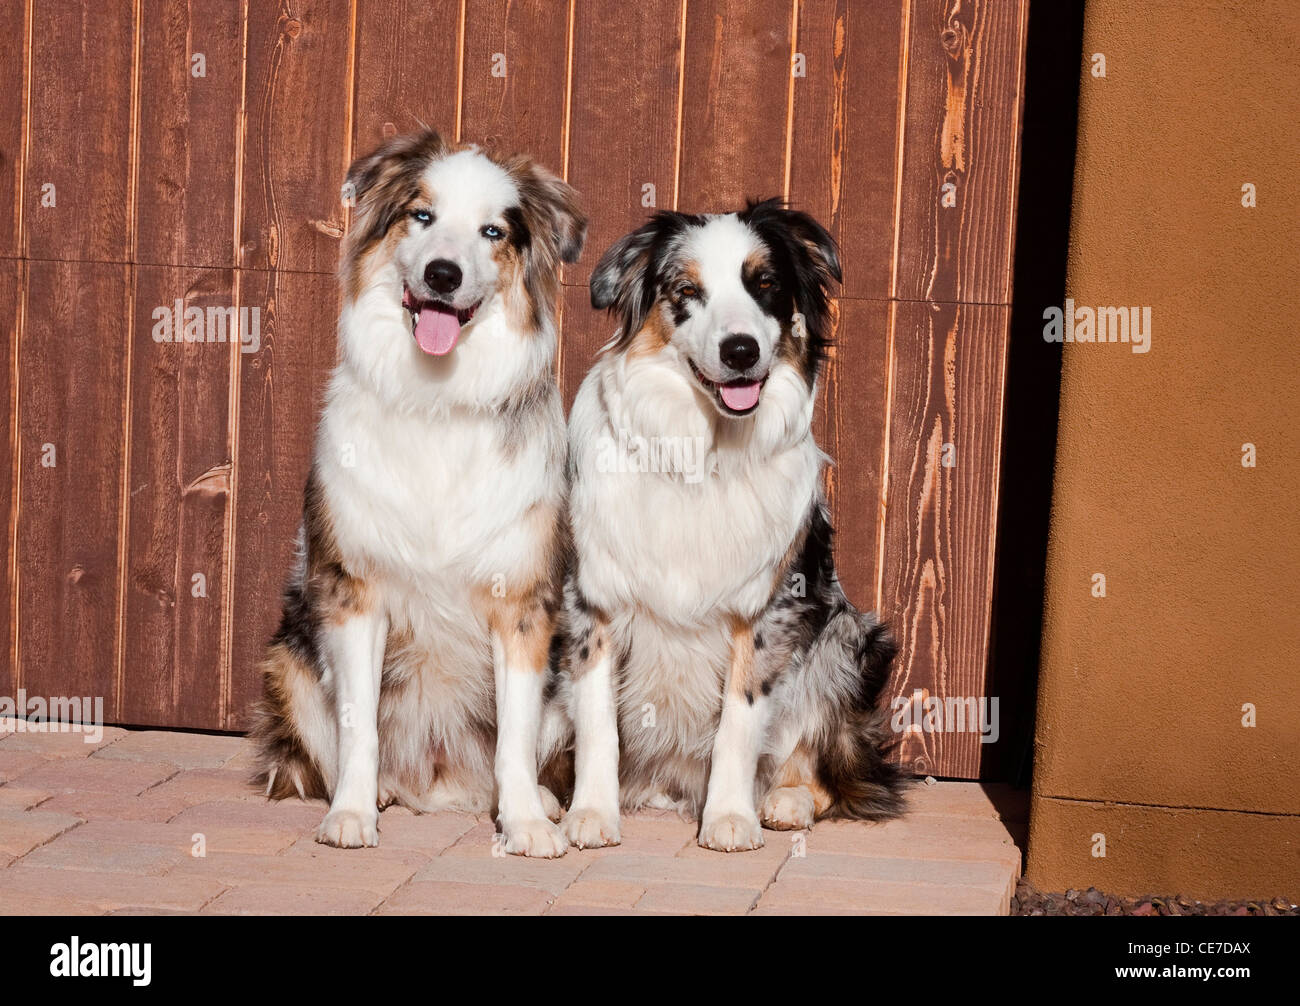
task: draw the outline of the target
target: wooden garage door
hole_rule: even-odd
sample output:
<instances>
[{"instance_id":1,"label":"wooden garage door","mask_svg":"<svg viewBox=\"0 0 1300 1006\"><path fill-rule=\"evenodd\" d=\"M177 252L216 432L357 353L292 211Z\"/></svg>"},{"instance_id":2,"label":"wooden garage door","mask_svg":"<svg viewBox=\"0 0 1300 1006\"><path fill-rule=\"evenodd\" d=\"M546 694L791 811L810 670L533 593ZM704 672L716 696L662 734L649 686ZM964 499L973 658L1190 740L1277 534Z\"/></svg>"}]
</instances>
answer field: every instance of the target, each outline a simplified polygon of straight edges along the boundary
<instances>
[{"instance_id":1,"label":"wooden garage door","mask_svg":"<svg viewBox=\"0 0 1300 1006\"><path fill-rule=\"evenodd\" d=\"M584 283L601 250L656 206L702 211L734 207L746 196L783 195L829 224L843 245L846 279L835 306L837 340L817 419L822 444L838 461L829 477L842 575L851 598L891 619L902 646L895 695L984 697L1027 1L605 0L398 2L391 0L15 0L0 7L0 28L14 55L0 64L0 321L8 366L0 370L10 429L0 448L11 482L2 514L10 533L3 601L0 694L102 695L111 721L240 730L259 687L255 664L277 617L322 384L333 361L337 246L347 223L338 192L347 163L389 133L427 123L461 139L532 152L583 191L593 219L588 252L566 275L560 377L570 396L610 326L589 308ZM260 346L157 343L152 336L156 310L175 304L260 308ZM907 732L897 755L919 771L971 778L984 762L977 733Z\"/></svg>"}]
</instances>

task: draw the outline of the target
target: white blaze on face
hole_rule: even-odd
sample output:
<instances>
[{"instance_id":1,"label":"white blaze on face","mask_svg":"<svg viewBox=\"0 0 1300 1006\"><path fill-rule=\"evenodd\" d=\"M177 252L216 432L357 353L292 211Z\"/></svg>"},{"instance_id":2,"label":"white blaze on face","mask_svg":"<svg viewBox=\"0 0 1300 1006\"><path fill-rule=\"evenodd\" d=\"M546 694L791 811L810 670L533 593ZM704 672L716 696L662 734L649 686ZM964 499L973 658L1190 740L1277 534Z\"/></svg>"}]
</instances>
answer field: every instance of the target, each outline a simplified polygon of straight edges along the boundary
<instances>
[{"instance_id":1,"label":"white blaze on face","mask_svg":"<svg viewBox=\"0 0 1300 1006\"><path fill-rule=\"evenodd\" d=\"M519 203L519 191L506 171L478 152L467 149L433 162L423 174L423 188L434 196L428 208L434 218L427 224L413 218L407 222L407 235L398 243L395 258L408 293L404 300L415 316L415 337L425 351L440 356L454 347L462 325L466 324L480 305L496 291L500 276L494 253L499 244L483 233L485 227L495 226L506 232L505 212ZM432 262L448 262L460 271L459 285L450 292L435 291L426 283L426 271Z\"/></svg>"},{"instance_id":2,"label":"white blaze on face","mask_svg":"<svg viewBox=\"0 0 1300 1006\"><path fill-rule=\"evenodd\" d=\"M745 259L764 247L760 239L733 214L710 219L703 227L693 228L687 233L681 251L682 259L696 263L705 298L704 304L690 304L691 315L678 330L674 340L689 356L701 373L711 381L720 382L732 377L720 356L720 345L730 335L747 335L755 338L759 347L759 358L753 369L765 375L772 364L773 355L781 333L780 321L764 312L745 287L743 275Z\"/></svg>"}]
</instances>

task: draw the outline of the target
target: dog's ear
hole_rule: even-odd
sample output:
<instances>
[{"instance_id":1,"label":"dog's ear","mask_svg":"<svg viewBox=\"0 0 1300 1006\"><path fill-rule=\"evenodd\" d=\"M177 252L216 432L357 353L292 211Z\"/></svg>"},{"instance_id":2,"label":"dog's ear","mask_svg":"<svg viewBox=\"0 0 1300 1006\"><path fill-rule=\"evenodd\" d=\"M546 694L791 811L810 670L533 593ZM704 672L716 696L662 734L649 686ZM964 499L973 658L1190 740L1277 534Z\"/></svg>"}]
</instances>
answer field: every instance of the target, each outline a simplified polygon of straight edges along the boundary
<instances>
[{"instance_id":1,"label":"dog's ear","mask_svg":"<svg viewBox=\"0 0 1300 1006\"><path fill-rule=\"evenodd\" d=\"M604 253L592 273L589 284L591 304L596 310L609 310L620 318L621 338L629 339L639 331L653 306L656 294L655 253L668 233L680 227L677 216L669 212L661 212L656 214L643 226L621 238Z\"/></svg>"},{"instance_id":2,"label":"dog's ear","mask_svg":"<svg viewBox=\"0 0 1300 1006\"><path fill-rule=\"evenodd\" d=\"M773 198L756 202L750 202L739 218L770 242L779 242L785 246L801 279L806 279L820 286L828 293L831 282L842 282L842 274L838 245L834 237L816 220L806 213L787 208L780 199Z\"/></svg>"},{"instance_id":3,"label":"dog's ear","mask_svg":"<svg viewBox=\"0 0 1300 1006\"><path fill-rule=\"evenodd\" d=\"M796 311L802 314L814 359L822 352L830 337L829 304L832 283L841 283L842 273L837 241L821 224L808 214L785 207L780 199L750 202L739 217L772 248L783 251L788 256L794 280L793 297Z\"/></svg>"},{"instance_id":4,"label":"dog's ear","mask_svg":"<svg viewBox=\"0 0 1300 1006\"><path fill-rule=\"evenodd\" d=\"M508 210L506 216L512 233L511 237L523 260L523 283L531 304L532 324L539 326L552 315L559 290L560 262L575 262L580 255L585 239L587 220L577 193L573 188L525 155L516 155L496 162L512 177L519 193L519 205Z\"/></svg>"},{"instance_id":5,"label":"dog's ear","mask_svg":"<svg viewBox=\"0 0 1300 1006\"><path fill-rule=\"evenodd\" d=\"M342 192L343 201L354 208L354 217L348 240L350 247L364 247L384 236L419 190L419 178L428 165L449 150L446 143L436 131L425 130L391 138L370 154L355 160L349 168Z\"/></svg>"},{"instance_id":6,"label":"dog's ear","mask_svg":"<svg viewBox=\"0 0 1300 1006\"><path fill-rule=\"evenodd\" d=\"M503 165L515 180L520 192L521 206L533 239L549 235L561 262L576 263L584 246L588 221L577 192L571 186L526 156L519 155L510 159Z\"/></svg>"}]
</instances>

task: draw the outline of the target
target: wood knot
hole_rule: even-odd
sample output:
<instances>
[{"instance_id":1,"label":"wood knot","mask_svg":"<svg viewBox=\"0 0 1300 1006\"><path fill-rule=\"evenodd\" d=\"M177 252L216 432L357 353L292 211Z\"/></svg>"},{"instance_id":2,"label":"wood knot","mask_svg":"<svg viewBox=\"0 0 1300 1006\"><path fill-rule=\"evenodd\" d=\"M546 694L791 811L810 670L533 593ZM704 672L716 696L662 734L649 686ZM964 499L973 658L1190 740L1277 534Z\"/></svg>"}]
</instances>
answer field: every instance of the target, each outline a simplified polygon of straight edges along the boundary
<instances>
[{"instance_id":1,"label":"wood knot","mask_svg":"<svg viewBox=\"0 0 1300 1006\"><path fill-rule=\"evenodd\" d=\"M953 23L941 33L940 38L941 43L948 55L955 57L959 52L964 33L960 24Z\"/></svg>"},{"instance_id":2,"label":"wood knot","mask_svg":"<svg viewBox=\"0 0 1300 1006\"><path fill-rule=\"evenodd\" d=\"M339 239L343 236L343 229L341 225L331 219L331 220L312 219L310 224L315 230L332 238Z\"/></svg>"},{"instance_id":3,"label":"wood knot","mask_svg":"<svg viewBox=\"0 0 1300 1006\"><path fill-rule=\"evenodd\" d=\"M302 22L295 18L289 18L283 23L282 33L290 39L296 39L301 35L302 29Z\"/></svg>"}]
</instances>

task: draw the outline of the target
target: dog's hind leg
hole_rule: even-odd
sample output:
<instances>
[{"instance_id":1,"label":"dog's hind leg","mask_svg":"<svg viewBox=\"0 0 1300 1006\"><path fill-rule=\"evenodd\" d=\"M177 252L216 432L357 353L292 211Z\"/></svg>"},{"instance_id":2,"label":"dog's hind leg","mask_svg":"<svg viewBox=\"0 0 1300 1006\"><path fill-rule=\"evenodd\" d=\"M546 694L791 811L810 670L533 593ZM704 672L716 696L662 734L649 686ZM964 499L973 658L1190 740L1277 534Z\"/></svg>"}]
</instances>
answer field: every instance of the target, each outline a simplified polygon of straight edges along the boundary
<instances>
[{"instance_id":1,"label":"dog's hind leg","mask_svg":"<svg viewBox=\"0 0 1300 1006\"><path fill-rule=\"evenodd\" d=\"M302 638L283 631L271 645L261 669L264 683L264 695L257 705L250 737L255 746L258 770L253 780L271 800L295 796L304 799L327 799L333 779L337 733L335 719L316 670L314 656L302 645Z\"/></svg>"},{"instance_id":2,"label":"dog's hind leg","mask_svg":"<svg viewBox=\"0 0 1300 1006\"><path fill-rule=\"evenodd\" d=\"M777 830L795 830L811 828L816 818L828 811L835 800L819 781L817 770L817 754L808 746L801 743L796 746L774 776L761 808L761 819L764 826Z\"/></svg>"},{"instance_id":3,"label":"dog's hind leg","mask_svg":"<svg viewBox=\"0 0 1300 1006\"><path fill-rule=\"evenodd\" d=\"M346 609L320 628L322 655L329 673L338 719L338 780L329 811L318 830L317 842L342 847L378 846L378 783L379 769L378 710L381 676L388 621L385 613L372 607L368 610Z\"/></svg>"}]
</instances>

